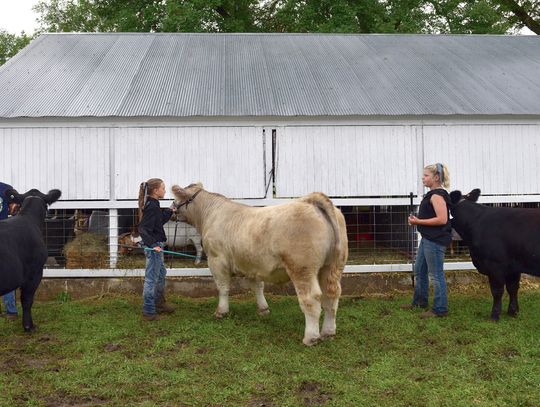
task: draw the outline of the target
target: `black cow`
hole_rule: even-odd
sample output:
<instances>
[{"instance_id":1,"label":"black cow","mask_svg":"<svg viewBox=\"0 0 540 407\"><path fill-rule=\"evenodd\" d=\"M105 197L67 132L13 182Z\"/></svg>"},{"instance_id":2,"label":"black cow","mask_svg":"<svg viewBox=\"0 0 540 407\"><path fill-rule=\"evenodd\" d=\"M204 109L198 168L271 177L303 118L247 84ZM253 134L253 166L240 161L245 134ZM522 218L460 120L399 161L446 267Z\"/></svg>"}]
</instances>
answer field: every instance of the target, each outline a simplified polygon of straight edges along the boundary
<instances>
[{"instance_id":1,"label":"black cow","mask_svg":"<svg viewBox=\"0 0 540 407\"><path fill-rule=\"evenodd\" d=\"M29 332L35 329L32 319L31 310L35 293L41 281L43 273L43 267L47 259L47 250L44 242L42 230L47 210L47 206L58 200L62 192L58 190L52 190L46 195L35 189L33 189L23 194L18 194L14 189L5 193L13 195L15 201L22 204L20 211L16 216L0 221L0 296L17 288L21 288L21 300L23 311L23 327L25 331Z\"/></svg>"},{"instance_id":2,"label":"black cow","mask_svg":"<svg viewBox=\"0 0 540 407\"><path fill-rule=\"evenodd\" d=\"M519 310L517 298L521 273L540 276L540 209L504 208L489 207L476 203L480 194L480 189L475 189L463 197L460 191L453 191L450 195L452 203L451 212L453 217L452 225L469 248L473 264L480 273L488 276L493 299L491 318L497 322L501 312L501 302L505 285L510 298L508 314L515 317Z\"/></svg>"}]
</instances>

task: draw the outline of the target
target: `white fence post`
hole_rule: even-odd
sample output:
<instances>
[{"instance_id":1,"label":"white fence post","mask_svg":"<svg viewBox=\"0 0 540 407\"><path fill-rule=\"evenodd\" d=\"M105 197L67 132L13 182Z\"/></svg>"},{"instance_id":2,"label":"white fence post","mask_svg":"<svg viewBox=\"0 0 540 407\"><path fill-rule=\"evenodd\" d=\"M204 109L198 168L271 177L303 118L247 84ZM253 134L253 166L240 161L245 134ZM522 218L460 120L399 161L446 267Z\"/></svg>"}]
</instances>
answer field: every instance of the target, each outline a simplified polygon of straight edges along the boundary
<instances>
[{"instance_id":1,"label":"white fence post","mask_svg":"<svg viewBox=\"0 0 540 407\"><path fill-rule=\"evenodd\" d=\"M110 264L110 268L114 269L116 267L118 256L118 209L109 209L109 242Z\"/></svg>"}]
</instances>

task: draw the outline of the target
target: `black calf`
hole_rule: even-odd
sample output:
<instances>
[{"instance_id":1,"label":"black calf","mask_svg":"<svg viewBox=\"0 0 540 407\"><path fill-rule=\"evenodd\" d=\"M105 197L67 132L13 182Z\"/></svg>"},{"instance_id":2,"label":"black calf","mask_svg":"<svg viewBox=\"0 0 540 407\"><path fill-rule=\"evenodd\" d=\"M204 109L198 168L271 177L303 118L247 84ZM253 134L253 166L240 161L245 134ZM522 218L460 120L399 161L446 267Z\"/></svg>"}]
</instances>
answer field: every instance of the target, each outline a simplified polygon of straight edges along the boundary
<instances>
[{"instance_id":1,"label":"black calf","mask_svg":"<svg viewBox=\"0 0 540 407\"><path fill-rule=\"evenodd\" d=\"M22 195L13 190L7 192L13 194L16 202L23 203L18 215L4 220L0 220L0 296L17 288L21 288L21 300L23 311L23 327L26 332L32 331L35 327L32 320L31 311L35 293L41 281L43 273L43 267L47 258L47 250L43 238L42 230L47 210L47 206L58 200L62 192L58 190L52 190L46 195L35 189L33 189Z\"/></svg>"},{"instance_id":2,"label":"black calf","mask_svg":"<svg viewBox=\"0 0 540 407\"><path fill-rule=\"evenodd\" d=\"M510 298L508 314L515 317L519 311L518 300L518 292L521 273L540 276L540 209L502 208L489 207L476 203L480 193L480 189L475 189L463 197L460 191L454 191L450 194L452 203L452 225L462 238L469 248L473 263L479 272L488 276L493 299L493 304L491 316L492 320L498 320L501 312L503 295L505 286Z\"/></svg>"}]
</instances>

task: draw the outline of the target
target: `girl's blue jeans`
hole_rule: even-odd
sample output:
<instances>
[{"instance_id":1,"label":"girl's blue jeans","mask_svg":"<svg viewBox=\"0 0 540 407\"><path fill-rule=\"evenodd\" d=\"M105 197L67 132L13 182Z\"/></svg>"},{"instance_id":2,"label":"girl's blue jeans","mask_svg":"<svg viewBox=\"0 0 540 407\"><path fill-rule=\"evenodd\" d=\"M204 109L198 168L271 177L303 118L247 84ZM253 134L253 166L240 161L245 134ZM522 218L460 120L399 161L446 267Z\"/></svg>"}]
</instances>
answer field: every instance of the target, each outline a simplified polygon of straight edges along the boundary
<instances>
[{"instance_id":1,"label":"girl's blue jeans","mask_svg":"<svg viewBox=\"0 0 540 407\"><path fill-rule=\"evenodd\" d=\"M156 299L157 299L164 294L166 271L164 263L164 257L162 252L157 252L153 250L145 250L146 262L146 267L143 291L143 313L149 315L156 314ZM157 242L162 249L164 246L163 242Z\"/></svg>"},{"instance_id":2,"label":"girl's blue jeans","mask_svg":"<svg viewBox=\"0 0 540 407\"><path fill-rule=\"evenodd\" d=\"M16 299L15 290L6 294L2 297L3 301L6 311L7 314L13 314L17 315L18 313L17 307L16 304Z\"/></svg>"},{"instance_id":3,"label":"girl's blue jeans","mask_svg":"<svg viewBox=\"0 0 540 407\"><path fill-rule=\"evenodd\" d=\"M446 247L424 238L422 237L418 250L415 267L415 289L412 304L424 308L428 306L429 288L429 280L430 278L434 289L434 297L432 311L436 314L448 313L448 303L446 282L443 267Z\"/></svg>"}]
</instances>

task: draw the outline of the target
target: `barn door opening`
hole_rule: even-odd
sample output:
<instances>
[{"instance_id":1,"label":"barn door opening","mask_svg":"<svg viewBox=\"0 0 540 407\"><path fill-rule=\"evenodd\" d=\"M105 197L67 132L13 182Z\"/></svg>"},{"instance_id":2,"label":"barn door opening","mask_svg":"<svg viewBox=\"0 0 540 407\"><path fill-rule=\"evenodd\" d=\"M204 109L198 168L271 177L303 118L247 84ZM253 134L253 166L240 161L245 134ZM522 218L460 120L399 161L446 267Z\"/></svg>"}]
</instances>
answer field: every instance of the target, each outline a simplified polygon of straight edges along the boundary
<instances>
[{"instance_id":1,"label":"barn door opening","mask_svg":"<svg viewBox=\"0 0 540 407\"><path fill-rule=\"evenodd\" d=\"M263 129L264 158L265 180L265 198L274 197L276 196L276 156L277 158L276 128L272 129Z\"/></svg>"}]
</instances>

